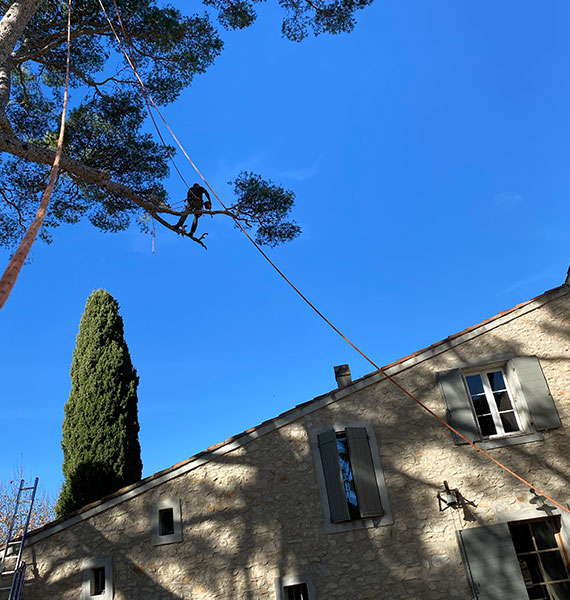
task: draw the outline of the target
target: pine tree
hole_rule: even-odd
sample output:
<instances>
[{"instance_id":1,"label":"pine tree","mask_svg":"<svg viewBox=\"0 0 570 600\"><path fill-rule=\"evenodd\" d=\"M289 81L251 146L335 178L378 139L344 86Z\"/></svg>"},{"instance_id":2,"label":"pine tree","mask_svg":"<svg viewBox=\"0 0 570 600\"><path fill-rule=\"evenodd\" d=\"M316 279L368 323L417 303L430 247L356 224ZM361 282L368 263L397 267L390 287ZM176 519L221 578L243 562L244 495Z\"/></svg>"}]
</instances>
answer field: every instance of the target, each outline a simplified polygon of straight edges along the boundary
<instances>
[{"instance_id":1,"label":"pine tree","mask_svg":"<svg viewBox=\"0 0 570 600\"><path fill-rule=\"evenodd\" d=\"M62 516L140 479L142 470L138 433L137 396L138 376L133 366L124 336L122 319L117 301L105 290L96 290L88 299L80 324L70 372L72 384L70 395L65 407L62 446L64 458L63 469L65 479L56 508L57 518Z\"/></svg>"}]
</instances>

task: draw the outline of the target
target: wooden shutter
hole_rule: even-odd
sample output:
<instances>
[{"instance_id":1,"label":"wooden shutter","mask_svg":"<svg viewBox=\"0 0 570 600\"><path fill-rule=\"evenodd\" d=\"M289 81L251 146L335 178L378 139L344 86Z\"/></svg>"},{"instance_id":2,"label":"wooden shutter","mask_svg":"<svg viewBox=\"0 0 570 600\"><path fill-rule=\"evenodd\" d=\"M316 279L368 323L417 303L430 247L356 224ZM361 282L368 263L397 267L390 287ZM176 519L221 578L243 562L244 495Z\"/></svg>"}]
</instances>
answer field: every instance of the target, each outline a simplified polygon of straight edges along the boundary
<instances>
[{"instance_id":1,"label":"wooden shutter","mask_svg":"<svg viewBox=\"0 0 570 600\"><path fill-rule=\"evenodd\" d=\"M458 541L462 552L466 573L474 593L473 597L479 600L520 600L528 597L525 585L507 523L502 523L497 525L467 529L457 532Z\"/></svg>"},{"instance_id":2,"label":"wooden shutter","mask_svg":"<svg viewBox=\"0 0 570 600\"><path fill-rule=\"evenodd\" d=\"M536 356L530 356L528 357L519 357L511 359L508 363L510 368L513 369L518 379L527 405L531 414L535 429L539 431L560 427L561 423L558 413L541 368L539 360Z\"/></svg>"},{"instance_id":3,"label":"wooden shutter","mask_svg":"<svg viewBox=\"0 0 570 600\"><path fill-rule=\"evenodd\" d=\"M336 435L335 430L331 429L318 435L318 441L326 487L332 522L340 522L350 520L350 518L341 471L337 446Z\"/></svg>"},{"instance_id":4,"label":"wooden shutter","mask_svg":"<svg viewBox=\"0 0 570 600\"><path fill-rule=\"evenodd\" d=\"M459 369L454 369L449 371L438 373L437 378L440 388L447 410L447 417L449 424L456 429L471 441L479 441L481 438L472 407L471 400L462 374ZM466 442L454 434L454 442L460 444Z\"/></svg>"},{"instance_id":5,"label":"wooden shutter","mask_svg":"<svg viewBox=\"0 0 570 600\"><path fill-rule=\"evenodd\" d=\"M383 514L383 510L380 497L366 429L357 427L347 427L346 431L350 460L354 477L356 491L360 513L362 518L380 516Z\"/></svg>"}]
</instances>

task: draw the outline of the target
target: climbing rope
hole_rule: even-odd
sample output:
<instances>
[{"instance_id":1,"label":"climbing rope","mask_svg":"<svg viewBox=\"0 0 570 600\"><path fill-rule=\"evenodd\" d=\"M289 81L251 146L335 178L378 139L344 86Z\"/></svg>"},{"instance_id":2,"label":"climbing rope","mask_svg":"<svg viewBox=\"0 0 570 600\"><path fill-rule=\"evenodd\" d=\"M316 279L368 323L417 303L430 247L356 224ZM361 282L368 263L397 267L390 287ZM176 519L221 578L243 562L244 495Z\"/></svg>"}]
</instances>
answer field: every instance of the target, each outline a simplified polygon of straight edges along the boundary
<instances>
[{"instance_id":1,"label":"climbing rope","mask_svg":"<svg viewBox=\"0 0 570 600\"><path fill-rule=\"evenodd\" d=\"M323 320L346 342L391 383L441 424L504 471L564 511L570 514L570 509L559 502L522 477L470 440L437 414L400 384L340 331L287 277L249 234L237 219L232 216L236 225L264 258L283 279L316 314ZM145 97L156 111L169 132L182 152L204 183L220 203L224 210L228 210L225 204L208 182L202 173L186 151L156 104L141 78L131 57L130 50L125 49L129 44L116 0L113 3L125 42L123 44L105 9L102 0L98 1L115 36L127 60L137 79Z\"/></svg>"}]
</instances>

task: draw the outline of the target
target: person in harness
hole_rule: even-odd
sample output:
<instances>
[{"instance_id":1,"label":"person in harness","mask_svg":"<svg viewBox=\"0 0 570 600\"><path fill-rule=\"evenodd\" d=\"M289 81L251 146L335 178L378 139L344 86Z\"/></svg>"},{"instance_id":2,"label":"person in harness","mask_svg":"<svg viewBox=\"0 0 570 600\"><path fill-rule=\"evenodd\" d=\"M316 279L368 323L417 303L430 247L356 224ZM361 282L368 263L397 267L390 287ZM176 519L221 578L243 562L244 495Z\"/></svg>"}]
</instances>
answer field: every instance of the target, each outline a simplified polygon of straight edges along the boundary
<instances>
[{"instance_id":1,"label":"person in harness","mask_svg":"<svg viewBox=\"0 0 570 600\"><path fill-rule=\"evenodd\" d=\"M192 225L189 234L192 238L193 237L197 227L199 217L202 215L202 209L211 210L212 206L211 199L207 190L198 183L194 183L193 185L188 191L186 199L186 207L175 227L177 229L183 228L185 222L189 214L193 214L194 216ZM208 199L204 201L204 195Z\"/></svg>"}]
</instances>

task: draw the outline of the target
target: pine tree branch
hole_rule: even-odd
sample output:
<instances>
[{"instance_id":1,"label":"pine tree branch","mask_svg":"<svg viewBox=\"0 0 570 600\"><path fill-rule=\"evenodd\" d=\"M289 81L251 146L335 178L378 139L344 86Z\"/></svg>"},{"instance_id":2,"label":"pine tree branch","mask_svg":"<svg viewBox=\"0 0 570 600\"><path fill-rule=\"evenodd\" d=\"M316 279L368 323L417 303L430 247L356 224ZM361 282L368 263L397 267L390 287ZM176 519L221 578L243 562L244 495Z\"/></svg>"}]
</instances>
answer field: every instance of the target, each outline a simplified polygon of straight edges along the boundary
<instances>
[{"instance_id":1,"label":"pine tree branch","mask_svg":"<svg viewBox=\"0 0 570 600\"><path fill-rule=\"evenodd\" d=\"M163 202L157 204L147 197L143 197L139 193L127 186L111 179L111 174L107 171L91 167L75 159L62 155L60 169L68 173L71 177L96 186L110 194L117 195L130 201L151 215L164 227L178 234L191 239L206 248L202 240L204 236L197 238L192 236L183 229L167 222L161 215L186 216L195 214L199 216L208 215L225 215L235 220L242 220L239 214L228 210L203 210L189 211L186 207L182 210L175 210ZM28 160L39 164L52 165L55 155L54 151L31 143L25 142L10 134L0 132L0 151L6 152L14 156Z\"/></svg>"},{"instance_id":2,"label":"pine tree branch","mask_svg":"<svg viewBox=\"0 0 570 600\"><path fill-rule=\"evenodd\" d=\"M72 176L78 178L87 183L95 185L111 193L116 194L129 200L149 213L158 212L180 216L182 212L174 210L163 202L157 205L122 183L111 180L111 174L107 171L90 167L79 161L62 155L60 168ZM52 165L55 157L55 151L21 140L14 136L0 131L0 151L6 152L10 154L39 164Z\"/></svg>"}]
</instances>

